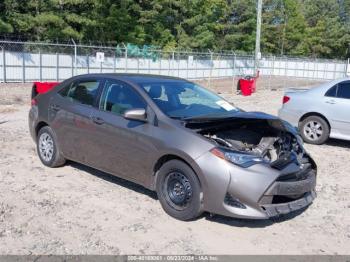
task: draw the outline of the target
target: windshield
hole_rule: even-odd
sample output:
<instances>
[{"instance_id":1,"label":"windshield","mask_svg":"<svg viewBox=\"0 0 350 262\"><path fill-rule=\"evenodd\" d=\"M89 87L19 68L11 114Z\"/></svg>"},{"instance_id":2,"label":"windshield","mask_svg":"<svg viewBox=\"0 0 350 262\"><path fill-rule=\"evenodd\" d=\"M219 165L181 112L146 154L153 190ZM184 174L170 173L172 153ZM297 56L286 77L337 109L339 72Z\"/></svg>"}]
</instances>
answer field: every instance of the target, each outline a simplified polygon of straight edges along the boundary
<instances>
[{"instance_id":1,"label":"windshield","mask_svg":"<svg viewBox=\"0 0 350 262\"><path fill-rule=\"evenodd\" d=\"M172 118L193 118L195 117L209 115L213 117L225 114L229 112L235 112L239 111L238 109L217 95L204 88L192 83L184 81L174 80L171 81L167 80L163 82L139 83L141 87L145 90L158 107L167 115Z\"/></svg>"}]
</instances>

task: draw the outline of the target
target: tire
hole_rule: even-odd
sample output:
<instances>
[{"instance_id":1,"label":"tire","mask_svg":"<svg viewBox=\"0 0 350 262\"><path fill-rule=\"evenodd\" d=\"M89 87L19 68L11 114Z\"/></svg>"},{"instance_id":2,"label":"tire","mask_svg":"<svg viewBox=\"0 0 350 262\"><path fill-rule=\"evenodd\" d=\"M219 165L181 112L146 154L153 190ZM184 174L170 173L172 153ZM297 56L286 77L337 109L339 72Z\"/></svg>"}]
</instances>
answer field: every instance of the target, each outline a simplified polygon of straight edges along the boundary
<instances>
[{"instance_id":1,"label":"tire","mask_svg":"<svg viewBox=\"0 0 350 262\"><path fill-rule=\"evenodd\" d=\"M330 131L329 125L328 124L324 118L317 116L310 116L306 118L300 123L300 132L303 139L306 143L314 144L319 145L324 143L328 140Z\"/></svg>"},{"instance_id":2,"label":"tire","mask_svg":"<svg viewBox=\"0 0 350 262\"><path fill-rule=\"evenodd\" d=\"M52 167L58 167L64 165L66 160L62 155L62 154L59 149L56 136L54 132L49 126L45 126L39 130L37 137L37 152L39 157L41 161L45 166Z\"/></svg>"},{"instance_id":3,"label":"tire","mask_svg":"<svg viewBox=\"0 0 350 262\"><path fill-rule=\"evenodd\" d=\"M157 173L156 184L156 189L159 200L165 212L176 219L186 221L196 219L202 212L202 190L198 179L195 173L188 165L181 161L177 160L170 160L161 167Z\"/></svg>"}]
</instances>

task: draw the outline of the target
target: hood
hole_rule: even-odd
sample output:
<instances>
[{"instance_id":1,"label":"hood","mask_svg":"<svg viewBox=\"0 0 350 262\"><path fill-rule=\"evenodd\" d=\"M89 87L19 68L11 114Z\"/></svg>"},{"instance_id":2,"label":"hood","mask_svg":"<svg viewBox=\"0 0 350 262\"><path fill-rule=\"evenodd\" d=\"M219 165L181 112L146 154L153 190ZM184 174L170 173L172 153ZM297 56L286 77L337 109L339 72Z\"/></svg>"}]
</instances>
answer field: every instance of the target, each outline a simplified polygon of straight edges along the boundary
<instances>
[{"instance_id":1,"label":"hood","mask_svg":"<svg viewBox=\"0 0 350 262\"><path fill-rule=\"evenodd\" d=\"M214 126L217 124L225 123L233 121L233 122L237 121L241 122L248 121L246 122L255 121L259 121L266 122L272 127L279 130L291 133L295 135L298 134L297 129L287 122L281 119L276 116L268 114L261 112L251 112L239 111L232 113L228 112L224 114L216 115L206 115L190 118L184 119L185 125L187 127L197 129L195 128L200 128L206 126Z\"/></svg>"}]
</instances>

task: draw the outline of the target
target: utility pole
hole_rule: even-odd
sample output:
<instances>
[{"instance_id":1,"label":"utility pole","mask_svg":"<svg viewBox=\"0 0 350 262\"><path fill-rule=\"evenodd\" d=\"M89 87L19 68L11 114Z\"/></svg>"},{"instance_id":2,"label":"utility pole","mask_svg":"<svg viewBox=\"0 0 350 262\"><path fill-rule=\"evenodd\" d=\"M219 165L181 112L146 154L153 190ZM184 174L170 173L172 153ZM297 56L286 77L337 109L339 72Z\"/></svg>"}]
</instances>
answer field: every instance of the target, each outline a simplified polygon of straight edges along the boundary
<instances>
[{"instance_id":1,"label":"utility pole","mask_svg":"<svg viewBox=\"0 0 350 262\"><path fill-rule=\"evenodd\" d=\"M256 0L258 1L257 8L257 22L256 35L255 54L255 72L257 72L258 66L258 62L261 58L260 47L261 29L261 25L262 21L261 16L262 18L262 0Z\"/></svg>"}]
</instances>

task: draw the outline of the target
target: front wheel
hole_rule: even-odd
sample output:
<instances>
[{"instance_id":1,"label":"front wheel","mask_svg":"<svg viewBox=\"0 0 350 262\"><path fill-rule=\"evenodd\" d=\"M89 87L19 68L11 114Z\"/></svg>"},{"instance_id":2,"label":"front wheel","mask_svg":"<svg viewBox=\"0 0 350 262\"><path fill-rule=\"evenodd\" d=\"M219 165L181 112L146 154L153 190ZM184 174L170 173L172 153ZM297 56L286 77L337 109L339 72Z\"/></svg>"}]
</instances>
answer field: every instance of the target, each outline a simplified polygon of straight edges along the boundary
<instances>
[{"instance_id":1,"label":"front wheel","mask_svg":"<svg viewBox=\"0 0 350 262\"><path fill-rule=\"evenodd\" d=\"M202 193L199 181L196 175L190 167L182 161L176 160L170 160L161 167L157 173L156 188L157 194L162 206L166 213L175 218L181 220L192 220L199 216L202 212Z\"/></svg>"},{"instance_id":2,"label":"front wheel","mask_svg":"<svg viewBox=\"0 0 350 262\"><path fill-rule=\"evenodd\" d=\"M45 126L39 130L37 138L37 151L40 159L43 164L49 167L57 167L63 165L66 161L59 150L59 146L58 146L56 137L54 132L49 126Z\"/></svg>"},{"instance_id":3,"label":"front wheel","mask_svg":"<svg viewBox=\"0 0 350 262\"><path fill-rule=\"evenodd\" d=\"M305 142L312 144L318 144L316 145L323 144L329 137L330 129L327 122L322 118L318 116L310 116L306 118L300 123L300 132L302 137Z\"/></svg>"}]
</instances>

